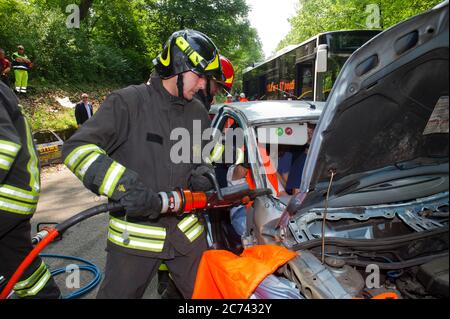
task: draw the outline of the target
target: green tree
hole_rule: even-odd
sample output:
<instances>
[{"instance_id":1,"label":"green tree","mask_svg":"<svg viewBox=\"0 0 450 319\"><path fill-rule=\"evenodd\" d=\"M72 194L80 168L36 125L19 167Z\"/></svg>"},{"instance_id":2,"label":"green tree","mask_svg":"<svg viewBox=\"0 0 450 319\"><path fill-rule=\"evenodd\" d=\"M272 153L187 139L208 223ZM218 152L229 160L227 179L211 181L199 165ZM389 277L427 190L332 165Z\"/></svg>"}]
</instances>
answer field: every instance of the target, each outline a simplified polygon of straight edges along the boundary
<instances>
[{"instance_id":1,"label":"green tree","mask_svg":"<svg viewBox=\"0 0 450 319\"><path fill-rule=\"evenodd\" d=\"M127 1L119 0L0 0L0 46L5 48L9 56L19 43L24 45L36 66L31 73L32 83L61 85L68 82L74 85L85 83L117 83L124 84L139 83L146 80L152 68L152 61L161 50L166 40L174 31L185 28L191 28L204 32L213 39L223 54L232 60L236 67L238 75L245 66L260 59L262 55L261 45L255 30L251 28L248 19L249 8L244 0L131 0ZM80 28L68 28L66 24L69 14L66 10L69 4L78 4L80 11Z\"/></svg>"},{"instance_id":2,"label":"green tree","mask_svg":"<svg viewBox=\"0 0 450 319\"><path fill-rule=\"evenodd\" d=\"M430 9L442 0L298 0L298 12L290 21L292 27L290 33L278 44L278 50L290 44L295 44L300 43L321 32L336 30L350 29L366 29L373 26L367 24L368 18L372 13L367 6L374 5L378 6L381 14L379 27L385 29L399 22L429 9Z\"/></svg>"},{"instance_id":3,"label":"green tree","mask_svg":"<svg viewBox=\"0 0 450 319\"><path fill-rule=\"evenodd\" d=\"M239 91L242 86L242 70L250 64L262 58L262 46L256 31L250 25L248 18L249 8L244 0L160 0L160 1L147 1L147 9L149 13L147 19L148 33L152 35L147 38L148 47L157 50L147 52L151 56L155 56L161 49L168 37L177 30L188 28L195 29L208 35L217 45L221 53L229 58L235 66L237 77L235 86Z\"/></svg>"}]
</instances>

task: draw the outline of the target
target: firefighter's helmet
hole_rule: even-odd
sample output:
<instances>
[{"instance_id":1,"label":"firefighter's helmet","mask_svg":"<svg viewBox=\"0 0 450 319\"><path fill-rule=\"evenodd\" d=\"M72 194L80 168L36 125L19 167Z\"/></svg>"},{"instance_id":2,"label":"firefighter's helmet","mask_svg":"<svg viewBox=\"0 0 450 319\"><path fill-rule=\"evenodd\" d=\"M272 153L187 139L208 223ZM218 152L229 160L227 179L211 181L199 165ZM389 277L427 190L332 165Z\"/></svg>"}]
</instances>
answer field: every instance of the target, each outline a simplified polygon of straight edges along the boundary
<instances>
[{"instance_id":1,"label":"firefighter's helmet","mask_svg":"<svg viewBox=\"0 0 450 319\"><path fill-rule=\"evenodd\" d=\"M218 80L217 82L221 84L228 92L230 92L232 88L234 82L235 74L234 68L230 60L225 57L221 55L220 54L220 59L222 70L224 80L222 81Z\"/></svg>"},{"instance_id":2,"label":"firefighter's helmet","mask_svg":"<svg viewBox=\"0 0 450 319\"><path fill-rule=\"evenodd\" d=\"M153 62L157 72L161 78L166 79L188 71L192 71L199 75L210 76L218 80L224 81L219 56L218 49L211 39L201 32L193 30L181 30L172 34L166 43L163 50Z\"/></svg>"}]
</instances>

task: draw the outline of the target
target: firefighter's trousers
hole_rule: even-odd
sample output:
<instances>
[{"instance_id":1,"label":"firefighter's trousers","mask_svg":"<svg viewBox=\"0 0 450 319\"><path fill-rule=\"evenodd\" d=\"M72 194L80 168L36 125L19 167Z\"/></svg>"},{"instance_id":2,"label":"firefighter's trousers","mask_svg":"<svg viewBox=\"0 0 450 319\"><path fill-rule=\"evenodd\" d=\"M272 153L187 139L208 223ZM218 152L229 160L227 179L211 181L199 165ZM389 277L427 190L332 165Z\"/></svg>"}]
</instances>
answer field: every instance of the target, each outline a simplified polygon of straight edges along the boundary
<instances>
[{"instance_id":1,"label":"firefighter's trousers","mask_svg":"<svg viewBox=\"0 0 450 319\"><path fill-rule=\"evenodd\" d=\"M32 249L30 232L31 226L29 219L20 219L16 217L10 217L0 211L0 275L9 280L19 266ZM27 299L56 299L61 297L61 293L44 262L38 257L28 268L14 288L15 297Z\"/></svg>"},{"instance_id":2,"label":"firefighter's trousers","mask_svg":"<svg viewBox=\"0 0 450 319\"><path fill-rule=\"evenodd\" d=\"M136 256L116 251L109 251L107 255L107 260L105 272L105 277L102 283L97 296L98 299L138 299L142 298L148 286L157 272L162 262L166 264L175 284L185 299L190 299L193 293L197 272L203 252L207 249L207 244L206 239L186 256L179 255L172 259L160 259Z\"/></svg>"}]
</instances>

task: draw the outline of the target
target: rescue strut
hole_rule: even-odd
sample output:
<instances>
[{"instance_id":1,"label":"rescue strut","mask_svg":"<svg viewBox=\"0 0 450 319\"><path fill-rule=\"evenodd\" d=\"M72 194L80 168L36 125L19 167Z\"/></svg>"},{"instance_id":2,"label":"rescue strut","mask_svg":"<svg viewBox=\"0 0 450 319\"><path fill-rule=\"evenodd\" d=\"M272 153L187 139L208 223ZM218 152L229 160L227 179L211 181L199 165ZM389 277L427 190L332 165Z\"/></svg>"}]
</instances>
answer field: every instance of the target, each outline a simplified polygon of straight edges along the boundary
<instances>
[{"instance_id":1,"label":"rescue strut","mask_svg":"<svg viewBox=\"0 0 450 319\"><path fill-rule=\"evenodd\" d=\"M160 192L159 194L162 204L161 214L175 214L179 215L191 213L200 210L231 207L234 206L245 205L254 200L260 196L266 196L272 194L271 189L258 189L252 190L245 184L220 189L216 179L213 174L208 174L207 177L213 182L214 190L206 192L193 192L189 190L184 190L180 188L171 192ZM87 219L103 213L123 211L123 207L117 203L108 203L88 209L55 226L44 230L35 235L32 239L33 245L37 245L33 249L20 265L0 294L0 300L7 299L16 284L20 279L24 272L44 248L52 242L56 238L75 225Z\"/></svg>"}]
</instances>

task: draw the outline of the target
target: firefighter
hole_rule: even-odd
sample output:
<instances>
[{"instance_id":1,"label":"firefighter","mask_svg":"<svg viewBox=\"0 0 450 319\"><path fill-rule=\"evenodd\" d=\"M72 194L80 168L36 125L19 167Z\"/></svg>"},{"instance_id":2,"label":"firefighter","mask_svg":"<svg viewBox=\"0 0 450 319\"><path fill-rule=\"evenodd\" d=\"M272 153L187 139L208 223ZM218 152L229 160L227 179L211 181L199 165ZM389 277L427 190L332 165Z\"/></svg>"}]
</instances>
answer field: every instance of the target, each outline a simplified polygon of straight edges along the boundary
<instances>
[{"instance_id":1,"label":"firefighter","mask_svg":"<svg viewBox=\"0 0 450 319\"><path fill-rule=\"evenodd\" d=\"M220 61L222 69L222 78L218 79L213 77L210 77L205 89L198 92L196 97L203 103L209 113L210 109L215 97L220 91L224 91L229 96L234 82L235 74L234 68L230 60L222 55L220 55Z\"/></svg>"},{"instance_id":2,"label":"firefighter","mask_svg":"<svg viewBox=\"0 0 450 319\"><path fill-rule=\"evenodd\" d=\"M30 233L31 229L30 221L36 209L40 191L40 181L39 164L31 132L28 123L19 110L17 98L14 94L4 83L0 81L0 276L10 278L21 263L32 249ZM60 293L48 269L41 259L37 258L25 272L21 279L14 287L15 297L32 299L39 298L60 298Z\"/></svg>"},{"instance_id":3,"label":"firefighter","mask_svg":"<svg viewBox=\"0 0 450 319\"><path fill-rule=\"evenodd\" d=\"M215 45L206 35L194 30L181 30L171 35L159 56L154 60L155 70L147 84L128 87L110 94L97 113L87 122L64 144L63 155L65 163L82 181L85 186L95 193L107 196L112 201L119 202L124 208L124 212L110 214L105 275L96 298L141 298L162 262L166 264L177 287L185 298L191 298L197 270L202 254L207 248L205 229L201 219L193 214L183 216L161 215L161 201L156 192L173 190L177 187L189 188L195 191L205 191L213 188L211 183L203 174L215 171L207 164L195 164L194 158L201 159L202 146L197 140L191 145L191 161L178 163L173 157L175 152L170 152L181 142L173 140L171 133L177 130L193 134L195 126L202 131L211 125L204 106L193 96L200 90L206 88L206 76L221 78L221 68L218 51Z\"/></svg>"},{"instance_id":4,"label":"firefighter","mask_svg":"<svg viewBox=\"0 0 450 319\"><path fill-rule=\"evenodd\" d=\"M213 76L209 76L207 80L207 84L205 89L199 91L196 96L203 104L208 112L210 109L216 95L223 89L229 96L233 85L235 74L233 65L230 60L222 55L219 55L222 72L222 77L218 79ZM170 278L169 270L164 263L159 267L158 274L158 292L162 297L164 299L179 299L179 293Z\"/></svg>"}]
</instances>

